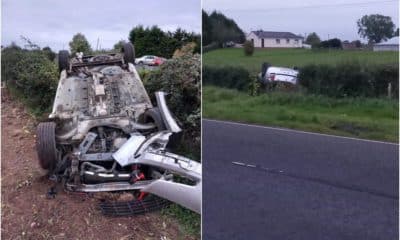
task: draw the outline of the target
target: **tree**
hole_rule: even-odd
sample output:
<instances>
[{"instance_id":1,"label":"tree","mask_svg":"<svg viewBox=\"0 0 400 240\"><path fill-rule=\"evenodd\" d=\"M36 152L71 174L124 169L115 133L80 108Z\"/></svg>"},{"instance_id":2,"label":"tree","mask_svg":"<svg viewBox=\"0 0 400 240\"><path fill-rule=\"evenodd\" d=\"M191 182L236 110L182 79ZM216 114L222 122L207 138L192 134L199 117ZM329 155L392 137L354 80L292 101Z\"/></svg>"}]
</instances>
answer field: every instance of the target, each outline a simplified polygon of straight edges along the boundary
<instances>
[{"instance_id":1,"label":"tree","mask_svg":"<svg viewBox=\"0 0 400 240\"><path fill-rule=\"evenodd\" d=\"M319 45L321 41L319 36L314 32L312 33L310 33L307 37L305 41L305 43L311 45L313 47L314 47Z\"/></svg>"},{"instance_id":2,"label":"tree","mask_svg":"<svg viewBox=\"0 0 400 240\"><path fill-rule=\"evenodd\" d=\"M54 61L54 60L56 56L56 55L52 50L50 47L47 46L42 49L43 52L47 57L50 61Z\"/></svg>"},{"instance_id":3,"label":"tree","mask_svg":"<svg viewBox=\"0 0 400 240\"><path fill-rule=\"evenodd\" d=\"M91 46L84 35L80 33L78 33L74 35L71 42L69 42L69 43L71 54L75 55L78 52L83 52L85 56L86 55L91 54L92 52Z\"/></svg>"},{"instance_id":4,"label":"tree","mask_svg":"<svg viewBox=\"0 0 400 240\"><path fill-rule=\"evenodd\" d=\"M395 32L395 26L390 17L377 14L373 14L371 15L365 15L357 21L358 30L358 34L362 37L368 39L368 43L378 43L382 41L392 37Z\"/></svg>"},{"instance_id":5,"label":"tree","mask_svg":"<svg viewBox=\"0 0 400 240\"><path fill-rule=\"evenodd\" d=\"M121 50L123 46L126 42L125 40L122 40L118 41L115 45L114 43L113 49L117 51L120 51Z\"/></svg>"},{"instance_id":6,"label":"tree","mask_svg":"<svg viewBox=\"0 0 400 240\"><path fill-rule=\"evenodd\" d=\"M202 23L203 45L208 45L213 43L217 43L221 46L225 43L231 41L239 43L243 43L245 40L245 36L242 30L238 26L234 20L228 18L221 13L214 11L209 15L203 11L202 14Z\"/></svg>"},{"instance_id":7,"label":"tree","mask_svg":"<svg viewBox=\"0 0 400 240\"><path fill-rule=\"evenodd\" d=\"M208 14L203 9L202 12L202 39L203 45L207 45L211 43L212 41L211 37L212 37L210 32L212 27L211 24Z\"/></svg>"},{"instance_id":8,"label":"tree","mask_svg":"<svg viewBox=\"0 0 400 240\"><path fill-rule=\"evenodd\" d=\"M177 29L173 32L164 32L157 26L148 27L144 28L144 27L140 25L135 27L130 31L129 36L129 41L135 45L135 49L137 56L150 55L155 55L167 58L171 58L176 49L180 48L184 45L188 43L192 42L196 43L195 52L198 53L200 52L200 35L192 32L187 32L180 28Z\"/></svg>"},{"instance_id":9,"label":"tree","mask_svg":"<svg viewBox=\"0 0 400 240\"><path fill-rule=\"evenodd\" d=\"M355 40L351 42L351 43L355 45L356 48L361 48L362 46L361 41L359 40Z\"/></svg>"},{"instance_id":10,"label":"tree","mask_svg":"<svg viewBox=\"0 0 400 240\"><path fill-rule=\"evenodd\" d=\"M154 26L145 28L141 25L139 25L131 30L129 34L129 39L131 43L135 45L135 49L137 56L148 55L155 55L164 57L165 51L161 46L165 46L167 39L165 34L158 26Z\"/></svg>"},{"instance_id":11,"label":"tree","mask_svg":"<svg viewBox=\"0 0 400 240\"><path fill-rule=\"evenodd\" d=\"M319 47L324 48L333 48L340 49L342 48L342 44L340 39L334 38L333 39L325 40L327 41L322 41L319 45Z\"/></svg>"},{"instance_id":12,"label":"tree","mask_svg":"<svg viewBox=\"0 0 400 240\"><path fill-rule=\"evenodd\" d=\"M399 28L396 28L398 29L394 32L393 37L398 36L399 36Z\"/></svg>"},{"instance_id":13,"label":"tree","mask_svg":"<svg viewBox=\"0 0 400 240\"><path fill-rule=\"evenodd\" d=\"M252 56L254 52L254 45L252 41L245 41L243 45L245 55L248 56Z\"/></svg>"},{"instance_id":14,"label":"tree","mask_svg":"<svg viewBox=\"0 0 400 240\"><path fill-rule=\"evenodd\" d=\"M26 49L35 50L40 50L40 49L39 45L38 45L30 40L29 38L21 35L22 36L20 36L22 40L26 42L26 44L24 45Z\"/></svg>"}]
</instances>

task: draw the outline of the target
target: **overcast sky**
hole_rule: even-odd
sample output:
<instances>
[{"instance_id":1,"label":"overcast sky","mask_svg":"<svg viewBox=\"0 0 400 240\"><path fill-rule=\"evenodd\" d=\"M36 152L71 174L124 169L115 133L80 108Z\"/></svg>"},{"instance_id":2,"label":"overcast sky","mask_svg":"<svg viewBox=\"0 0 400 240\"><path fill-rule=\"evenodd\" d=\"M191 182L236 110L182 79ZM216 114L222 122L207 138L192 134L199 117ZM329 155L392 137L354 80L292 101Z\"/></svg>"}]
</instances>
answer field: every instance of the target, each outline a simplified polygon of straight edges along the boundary
<instances>
[{"instance_id":1,"label":"overcast sky","mask_svg":"<svg viewBox=\"0 0 400 240\"><path fill-rule=\"evenodd\" d=\"M200 0L122 0L71 0L65 1L43 0L2 0L2 45L7 45L14 41L21 45L25 44L21 41L20 34L27 37L42 47L49 46L56 51L69 48L68 43L76 32L81 32L86 36L92 47L96 48L97 39L100 39L101 48L111 48L117 41L128 38L129 31L135 26L141 24L145 26L157 25L164 30L174 30L179 27L188 31L201 32L201 4Z\"/></svg>"},{"instance_id":2,"label":"overcast sky","mask_svg":"<svg viewBox=\"0 0 400 240\"><path fill-rule=\"evenodd\" d=\"M399 26L399 20L398 16L399 2L395 0L338 0L332 1L310 0L286 0L282 1L276 0L260 0L242 1L220 0L203 0L203 8L208 12L214 10L218 10L230 18L234 19L237 24L247 33L253 30L262 29L266 31L287 31L302 35L312 32L316 32L323 39L338 37L342 40L354 40L360 38L357 33L357 20L367 14L380 14L390 16L397 27Z\"/></svg>"}]
</instances>

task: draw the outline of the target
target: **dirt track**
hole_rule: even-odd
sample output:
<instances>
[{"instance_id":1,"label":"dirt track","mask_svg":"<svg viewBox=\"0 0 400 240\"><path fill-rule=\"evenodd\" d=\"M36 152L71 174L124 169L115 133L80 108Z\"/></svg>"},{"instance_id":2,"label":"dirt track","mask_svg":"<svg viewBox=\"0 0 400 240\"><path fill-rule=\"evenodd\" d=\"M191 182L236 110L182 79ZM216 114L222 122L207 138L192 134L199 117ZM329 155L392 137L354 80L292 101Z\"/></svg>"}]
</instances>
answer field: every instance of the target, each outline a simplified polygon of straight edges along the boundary
<instances>
[{"instance_id":1,"label":"dirt track","mask_svg":"<svg viewBox=\"0 0 400 240\"><path fill-rule=\"evenodd\" d=\"M21 104L12 99L8 94L2 91L1 122L2 129L1 144L1 184L2 216L1 235L2 239L116 239L120 240L137 239L156 239L161 240L174 239L193 239L189 236L184 236L176 220L157 213L153 213L132 217L109 218L102 215L95 207L99 200L98 196L89 196L84 194L66 193L61 188L54 199L48 199L46 195L53 183L45 177L45 172L39 168L35 148L35 140L34 131L36 124Z\"/></svg>"}]
</instances>

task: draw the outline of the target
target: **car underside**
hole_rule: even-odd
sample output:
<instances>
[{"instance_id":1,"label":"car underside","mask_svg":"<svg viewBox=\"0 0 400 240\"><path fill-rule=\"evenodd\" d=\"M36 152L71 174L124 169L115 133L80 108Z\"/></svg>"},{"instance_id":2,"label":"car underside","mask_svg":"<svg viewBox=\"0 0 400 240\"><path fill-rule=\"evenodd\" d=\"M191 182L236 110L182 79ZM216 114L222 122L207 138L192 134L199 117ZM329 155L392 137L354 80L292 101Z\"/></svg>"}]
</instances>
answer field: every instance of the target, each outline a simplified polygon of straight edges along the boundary
<instances>
[{"instance_id":1,"label":"car underside","mask_svg":"<svg viewBox=\"0 0 400 240\"><path fill-rule=\"evenodd\" d=\"M48 120L39 124L37 130L37 151L41 167L47 170L50 176L62 182L67 190L80 192L129 191L135 194L138 200L143 200L144 193L150 193L177 203L196 212L200 212L201 192L201 164L188 158L167 151L167 145L171 135L178 134L181 130L167 106L165 92L155 92L157 107L153 106L134 65L134 49L132 44L124 44L122 53L92 56L84 56L80 54L70 60L68 51L60 51L59 58L60 78L52 110Z\"/></svg>"}]
</instances>

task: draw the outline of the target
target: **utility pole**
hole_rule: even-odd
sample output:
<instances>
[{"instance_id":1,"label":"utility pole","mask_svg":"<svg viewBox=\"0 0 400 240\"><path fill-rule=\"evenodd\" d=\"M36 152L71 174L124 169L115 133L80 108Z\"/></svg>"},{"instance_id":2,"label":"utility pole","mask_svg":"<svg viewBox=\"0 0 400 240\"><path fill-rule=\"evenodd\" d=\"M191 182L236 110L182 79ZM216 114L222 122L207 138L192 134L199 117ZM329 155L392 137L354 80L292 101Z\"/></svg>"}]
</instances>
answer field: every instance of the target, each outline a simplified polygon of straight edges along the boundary
<instances>
[{"instance_id":1,"label":"utility pole","mask_svg":"<svg viewBox=\"0 0 400 240\"><path fill-rule=\"evenodd\" d=\"M98 36L96 47L96 51L98 51L99 47L99 38Z\"/></svg>"}]
</instances>

